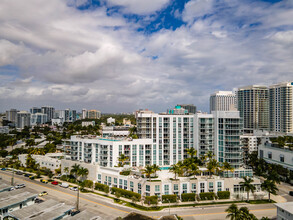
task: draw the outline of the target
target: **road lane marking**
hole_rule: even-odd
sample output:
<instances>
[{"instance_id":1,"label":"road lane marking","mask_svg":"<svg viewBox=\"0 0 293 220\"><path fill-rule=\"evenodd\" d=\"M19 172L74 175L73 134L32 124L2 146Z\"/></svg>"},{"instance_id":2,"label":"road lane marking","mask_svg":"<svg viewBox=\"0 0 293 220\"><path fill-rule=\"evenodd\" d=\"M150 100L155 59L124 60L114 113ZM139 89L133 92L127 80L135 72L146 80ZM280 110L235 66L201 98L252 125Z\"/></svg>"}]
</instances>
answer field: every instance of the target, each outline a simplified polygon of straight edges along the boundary
<instances>
[{"instance_id":1,"label":"road lane marking","mask_svg":"<svg viewBox=\"0 0 293 220\"><path fill-rule=\"evenodd\" d=\"M47 188L48 189L63 193L64 194L69 195L75 197L77 196L70 194L66 192L61 191L53 188L48 187L44 185L35 183L24 179L18 177L14 177L15 179L19 179L27 182L33 184L43 187ZM116 208L106 205L93 201L90 200L85 198L80 197L80 199L94 203L105 207L113 209L119 211L126 213L131 213L127 211L126 211ZM10 175L4 174L2 174L7 176L10 177Z\"/></svg>"}]
</instances>

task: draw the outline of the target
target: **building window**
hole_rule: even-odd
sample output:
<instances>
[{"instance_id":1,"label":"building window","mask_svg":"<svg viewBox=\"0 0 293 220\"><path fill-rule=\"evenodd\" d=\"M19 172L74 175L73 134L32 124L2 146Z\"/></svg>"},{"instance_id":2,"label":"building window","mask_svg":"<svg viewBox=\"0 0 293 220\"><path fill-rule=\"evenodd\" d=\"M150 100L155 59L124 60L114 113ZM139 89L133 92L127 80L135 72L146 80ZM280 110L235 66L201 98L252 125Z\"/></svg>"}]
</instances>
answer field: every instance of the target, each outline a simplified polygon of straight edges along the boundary
<instances>
[{"instance_id":1,"label":"building window","mask_svg":"<svg viewBox=\"0 0 293 220\"><path fill-rule=\"evenodd\" d=\"M213 186L213 182L209 182L209 192L213 192L214 191Z\"/></svg>"},{"instance_id":2,"label":"building window","mask_svg":"<svg viewBox=\"0 0 293 220\"><path fill-rule=\"evenodd\" d=\"M174 184L174 191L178 191L178 184Z\"/></svg>"},{"instance_id":3,"label":"building window","mask_svg":"<svg viewBox=\"0 0 293 220\"><path fill-rule=\"evenodd\" d=\"M272 152L268 152L268 158L271 159L272 159Z\"/></svg>"},{"instance_id":4,"label":"building window","mask_svg":"<svg viewBox=\"0 0 293 220\"><path fill-rule=\"evenodd\" d=\"M169 185L164 185L164 193L165 195L169 195Z\"/></svg>"},{"instance_id":5,"label":"building window","mask_svg":"<svg viewBox=\"0 0 293 220\"><path fill-rule=\"evenodd\" d=\"M222 182L218 182L217 185L218 191L222 191Z\"/></svg>"},{"instance_id":6,"label":"building window","mask_svg":"<svg viewBox=\"0 0 293 220\"><path fill-rule=\"evenodd\" d=\"M196 183L192 183L191 191L194 193L196 193Z\"/></svg>"},{"instance_id":7,"label":"building window","mask_svg":"<svg viewBox=\"0 0 293 220\"><path fill-rule=\"evenodd\" d=\"M155 192L160 192L160 185L155 185Z\"/></svg>"},{"instance_id":8,"label":"building window","mask_svg":"<svg viewBox=\"0 0 293 220\"><path fill-rule=\"evenodd\" d=\"M117 178L114 178L114 183L117 184Z\"/></svg>"},{"instance_id":9,"label":"building window","mask_svg":"<svg viewBox=\"0 0 293 220\"><path fill-rule=\"evenodd\" d=\"M146 191L149 192L150 192L150 185L146 185Z\"/></svg>"},{"instance_id":10,"label":"building window","mask_svg":"<svg viewBox=\"0 0 293 220\"><path fill-rule=\"evenodd\" d=\"M284 164L284 155L280 155L280 162L283 162Z\"/></svg>"},{"instance_id":11,"label":"building window","mask_svg":"<svg viewBox=\"0 0 293 220\"><path fill-rule=\"evenodd\" d=\"M187 184L185 183L183 184L182 185L182 193L187 193Z\"/></svg>"},{"instance_id":12,"label":"building window","mask_svg":"<svg viewBox=\"0 0 293 220\"><path fill-rule=\"evenodd\" d=\"M101 180L101 174L98 174L98 180Z\"/></svg>"},{"instance_id":13,"label":"building window","mask_svg":"<svg viewBox=\"0 0 293 220\"><path fill-rule=\"evenodd\" d=\"M201 194L203 192L205 192L205 184L204 183L200 183L200 190Z\"/></svg>"}]
</instances>

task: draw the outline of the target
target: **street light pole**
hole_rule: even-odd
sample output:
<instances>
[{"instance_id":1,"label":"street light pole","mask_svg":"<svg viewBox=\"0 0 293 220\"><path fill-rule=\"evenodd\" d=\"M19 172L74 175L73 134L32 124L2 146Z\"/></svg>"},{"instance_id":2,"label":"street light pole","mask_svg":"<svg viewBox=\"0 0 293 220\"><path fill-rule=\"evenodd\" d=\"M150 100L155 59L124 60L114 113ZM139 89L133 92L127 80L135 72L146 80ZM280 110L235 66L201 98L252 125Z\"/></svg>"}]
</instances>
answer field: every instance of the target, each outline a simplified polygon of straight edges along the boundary
<instances>
[{"instance_id":1,"label":"street light pole","mask_svg":"<svg viewBox=\"0 0 293 220\"><path fill-rule=\"evenodd\" d=\"M13 172L11 180L11 185L14 186L14 164L13 162L13 167L12 168ZM15 145L12 145L12 152L13 150L13 146ZM12 158L13 160L13 155Z\"/></svg>"},{"instance_id":2,"label":"street light pole","mask_svg":"<svg viewBox=\"0 0 293 220\"><path fill-rule=\"evenodd\" d=\"M78 184L77 197L76 210L79 210L79 186Z\"/></svg>"}]
</instances>

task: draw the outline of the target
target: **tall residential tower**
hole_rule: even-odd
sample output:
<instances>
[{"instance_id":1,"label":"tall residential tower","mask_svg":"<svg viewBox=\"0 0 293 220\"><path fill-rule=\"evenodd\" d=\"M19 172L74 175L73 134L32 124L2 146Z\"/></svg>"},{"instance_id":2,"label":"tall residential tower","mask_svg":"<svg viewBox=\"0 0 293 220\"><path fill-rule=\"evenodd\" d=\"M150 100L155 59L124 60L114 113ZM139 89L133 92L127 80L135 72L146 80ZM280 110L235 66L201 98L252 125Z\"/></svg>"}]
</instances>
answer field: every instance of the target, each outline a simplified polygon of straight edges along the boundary
<instances>
[{"instance_id":1,"label":"tall residential tower","mask_svg":"<svg viewBox=\"0 0 293 220\"><path fill-rule=\"evenodd\" d=\"M230 110L234 111L236 110L235 101L236 97L234 93L231 91L218 91L210 96L210 112L215 111L230 111Z\"/></svg>"}]
</instances>

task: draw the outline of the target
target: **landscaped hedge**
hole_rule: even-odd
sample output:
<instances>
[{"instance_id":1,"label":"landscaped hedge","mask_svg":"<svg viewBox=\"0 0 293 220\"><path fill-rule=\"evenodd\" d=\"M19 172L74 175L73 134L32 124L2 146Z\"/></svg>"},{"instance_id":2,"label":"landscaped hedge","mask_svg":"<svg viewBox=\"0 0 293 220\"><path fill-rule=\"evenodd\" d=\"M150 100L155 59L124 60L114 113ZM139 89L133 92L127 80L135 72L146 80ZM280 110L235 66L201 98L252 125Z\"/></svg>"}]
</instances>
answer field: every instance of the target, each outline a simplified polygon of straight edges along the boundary
<instances>
[{"instance_id":1,"label":"landscaped hedge","mask_svg":"<svg viewBox=\"0 0 293 220\"><path fill-rule=\"evenodd\" d=\"M177 195L173 194L175 195L162 195L162 203L170 203L168 202L172 203L175 203L177 200Z\"/></svg>"},{"instance_id":2,"label":"landscaped hedge","mask_svg":"<svg viewBox=\"0 0 293 220\"><path fill-rule=\"evenodd\" d=\"M144 204L153 204L157 205L158 203L158 196L154 195L156 196L146 196L144 202Z\"/></svg>"},{"instance_id":3,"label":"landscaped hedge","mask_svg":"<svg viewBox=\"0 0 293 220\"><path fill-rule=\"evenodd\" d=\"M99 183L95 183L95 189L101 191L108 193L109 191L109 186L104 184Z\"/></svg>"},{"instance_id":4,"label":"landscaped hedge","mask_svg":"<svg viewBox=\"0 0 293 220\"><path fill-rule=\"evenodd\" d=\"M120 196L130 199L133 197L135 197L140 200L141 199L141 195L138 193L133 192L128 190L120 189L121 188L112 187L111 190L114 195L117 191L118 192L122 195Z\"/></svg>"},{"instance_id":5,"label":"landscaped hedge","mask_svg":"<svg viewBox=\"0 0 293 220\"><path fill-rule=\"evenodd\" d=\"M195 198L196 194L194 193L182 193L181 196L181 200L182 202L195 201Z\"/></svg>"},{"instance_id":6,"label":"landscaped hedge","mask_svg":"<svg viewBox=\"0 0 293 220\"><path fill-rule=\"evenodd\" d=\"M220 191L218 192L217 193L218 199L229 199L230 197L230 192L228 191Z\"/></svg>"},{"instance_id":7,"label":"landscaped hedge","mask_svg":"<svg viewBox=\"0 0 293 220\"><path fill-rule=\"evenodd\" d=\"M205 193L200 193L200 199L203 200L213 200L215 196L214 192L203 192Z\"/></svg>"}]
</instances>

